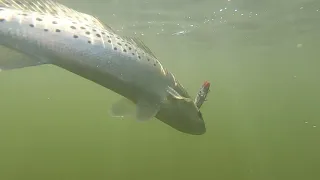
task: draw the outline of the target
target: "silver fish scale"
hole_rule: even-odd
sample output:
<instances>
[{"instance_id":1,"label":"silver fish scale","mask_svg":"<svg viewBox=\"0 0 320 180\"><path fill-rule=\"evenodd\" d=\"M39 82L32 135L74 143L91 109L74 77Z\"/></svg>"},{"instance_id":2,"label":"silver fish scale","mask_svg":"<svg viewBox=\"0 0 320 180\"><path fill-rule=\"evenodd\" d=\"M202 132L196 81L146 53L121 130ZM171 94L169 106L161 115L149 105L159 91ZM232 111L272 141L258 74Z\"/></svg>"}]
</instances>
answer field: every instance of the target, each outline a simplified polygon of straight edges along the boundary
<instances>
[{"instance_id":1,"label":"silver fish scale","mask_svg":"<svg viewBox=\"0 0 320 180\"><path fill-rule=\"evenodd\" d=\"M118 44L120 43L129 44L133 47L128 47L130 51L130 49L134 49L135 53L142 55L146 54L144 49L139 48L131 45L139 45L132 41L134 39L127 40L122 38L115 34L114 30L110 27L101 22L96 18L90 15L86 14L76 11L54 1L50 0L41 0L37 1L27 0L0 0L0 6L15 9L21 10L23 12L36 13L39 15L43 14L43 16L52 16L58 18L62 20L67 19L75 24L80 24L94 31L99 30L101 34L97 36L108 34L103 37L113 38L112 45L114 41ZM158 64L159 62L154 57L154 62ZM153 54L149 55L153 57ZM142 48L147 48L146 46ZM83 29L85 28L79 27ZM137 56L139 59L138 55Z\"/></svg>"},{"instance_id":2,"label":"silver fish scale","mask_svg":"<svg viewBox=\"0 0 320 180\"><path fill-rule=\"evenodd\" d=\"M92 16L76 11L56 2L51 0L42 0L36 1L28 0L30 1L24 0L0 0L0 8L1 6L13 9L17 9L21 10L25 12L29 11L30 12L40 12L38 13L53 15L51 16L67 17L78 20L78 21L87 22L92 25L97 26L95 27L105 28L105 25L96 18Z\"/></svg>"},{"instance_id":3,"label":"silver fish scale","mask_svg":"<svg viewBox=\"0 0 320 180\"><path fill-rule=\"evenodd\" d=\"M63 59L68 59L71 61L97 67L102 71L107 71L111 73L125 81L133 81L140 86L149 86L153 91L157 89L163 89L163 85L168 81L167 72L152 53L142 42L135 39L127 38L123 38L115 34L113 30L92 16L78 12L52 1L28 1L0 0L0 17L4 22L0 22L0 32L10 34L12 38L23 39L28 39L27 43L23 41L17 42L7 40L11 47L16 46L21 46L19 50L24 50L26 54L35 55L43 58L48 56L45 52L50 52Z\"/></svg>"},{"instance_id":4,"label":"silver fish scale","mask_svg":"<svg viewBox=\"0 0 320 180\"><path fill-rule=\"evenodd\" d=\"M114 30L101 22L96 18L90 15L78 12L54 1L48 0L31 1L23 0L0 0L0 6L6 7L12 9L21 10L21 13L28 14L28 13L33 16L41 17L45 20L43 24L50 25L50 20L58 22L61 21L64 23L60 23L61 28L65 27L64 31L70 31L67 27L70 21L74 24L73 28L74 27L78 26L77 31L75 28L73 32L77 33L77 37L81 35L87 38L90 38L90 43L97 43L104 46L108 43L112 45L112 49L115 47L120 50L126 54L132 55L138 60L142 59L151 61L153 59L153 61L149 63L154 65L159 64L162 69L162 67L159 61L155 58L151 58L153 56L147 54L144 50L136 46L137 44L132 43L132 42L122 38L115 34ZM33 18L32 22L41 26L41 23L37 22ZM51 28L49 27L43 27L46 28Z\"/></svg>"}]
</instances>

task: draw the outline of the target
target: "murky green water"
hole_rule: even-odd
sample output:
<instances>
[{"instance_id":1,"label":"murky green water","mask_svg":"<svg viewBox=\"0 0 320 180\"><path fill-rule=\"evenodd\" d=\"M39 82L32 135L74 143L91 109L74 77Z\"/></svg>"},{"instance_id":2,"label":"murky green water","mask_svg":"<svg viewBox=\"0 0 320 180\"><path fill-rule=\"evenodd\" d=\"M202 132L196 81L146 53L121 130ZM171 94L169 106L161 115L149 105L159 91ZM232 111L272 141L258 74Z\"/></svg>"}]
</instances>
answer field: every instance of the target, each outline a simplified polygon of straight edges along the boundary
<instances>
[{"instance_id":1,"label":"murky green water","mask_svg":"<svg viewBox=\"0 0 320 180\"><path fill-rule=\"evenodd\" d=\"M207 126L207 133L202 136L192 136L183 134L156 120L144 123L122 120L109 117L108 112L110 105L121 97L114 93L87 80L53 66L43 66L5 72L0 72L0 180L7 180L129 180L180 180L192 179L257 180L320 180L319 168L320 164L320 120L320 69L319 53L320 37L320 2L315 0L258 1L254 0L161 0L139 0L81 1L61 0L65 5L96 16L119 31L120 34L140 37L152 50L165 66L173 72L191 94L195 94L204 80L210 80L213 86L209 98L202 110ZM0 58L5 58L14 54L1 50Z\"/></svg>"}]
</instances>

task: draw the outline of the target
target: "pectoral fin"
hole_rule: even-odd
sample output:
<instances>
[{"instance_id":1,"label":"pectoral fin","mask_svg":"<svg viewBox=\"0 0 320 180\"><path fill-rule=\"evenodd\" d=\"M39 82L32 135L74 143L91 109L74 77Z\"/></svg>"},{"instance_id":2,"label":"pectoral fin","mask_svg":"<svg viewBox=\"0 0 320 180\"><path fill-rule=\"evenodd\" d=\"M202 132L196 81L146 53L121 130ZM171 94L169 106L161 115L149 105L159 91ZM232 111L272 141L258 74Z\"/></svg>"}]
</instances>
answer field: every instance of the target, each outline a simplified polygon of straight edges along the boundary
<instances>
[{"instance_id":1,"label":"pectoral fin","mask_svg":"<svg viewBox=\"0 0 320 180\"><path fill-rule=\"evenodd\" d=\"M171 87L169 85L167 88L167 93L175 99L182 100L182 99L186 99L186 98L182 96L176 91Z\"/></svg>"}]
</instances>

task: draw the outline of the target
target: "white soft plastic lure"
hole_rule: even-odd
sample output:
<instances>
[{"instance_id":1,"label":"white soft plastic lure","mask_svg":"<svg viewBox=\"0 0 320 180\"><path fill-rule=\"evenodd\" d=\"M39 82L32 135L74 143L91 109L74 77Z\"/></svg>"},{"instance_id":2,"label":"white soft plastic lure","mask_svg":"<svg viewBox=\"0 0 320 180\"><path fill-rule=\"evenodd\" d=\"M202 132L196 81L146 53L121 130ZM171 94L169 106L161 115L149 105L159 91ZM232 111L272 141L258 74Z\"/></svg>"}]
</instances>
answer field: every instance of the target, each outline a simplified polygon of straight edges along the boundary
<instances>
[{"instance_id":1,"label":"white soft plastic lure","mask_svg":"<svg viewBox=\"0 0 320 180\"><path fill-rule=\"evenodd\" d=\"M0 70L7 70L47 64L52 64L67 70L103 86L125 97L112 105L110 111L112 115L121 117L134 115L137 120L144 121L155 117L163 122L180 131L191 134L205 134L205 125L200 112L186 91L169 71L165 69L148 47L139 40L135 38L122 37L118 35L109 27L93 16L76 11L54 1L48 0L37 1L15 0L0 0L0 45L1 45L31 57L0 62Z\"/></svg>"}]
</instances>

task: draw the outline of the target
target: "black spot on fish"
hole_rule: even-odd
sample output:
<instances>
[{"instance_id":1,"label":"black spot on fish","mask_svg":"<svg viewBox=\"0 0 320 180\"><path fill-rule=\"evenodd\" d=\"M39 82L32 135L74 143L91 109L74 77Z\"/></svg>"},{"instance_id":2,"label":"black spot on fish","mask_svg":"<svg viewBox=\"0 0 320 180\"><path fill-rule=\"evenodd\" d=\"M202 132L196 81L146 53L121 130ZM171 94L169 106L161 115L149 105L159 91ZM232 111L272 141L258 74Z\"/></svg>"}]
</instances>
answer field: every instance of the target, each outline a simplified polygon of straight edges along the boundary
<instances>
[{"instance_id":1,"label":"black spot on fish","mask_svg":"<svg viewBox=\"0 0 320 180\"><path fill-rule=\"evenodd\" d=\"M127 50L125 49L123 49L123 52L127 52Z\"/></svg>"},{"instance_id":2,"label":"black spot on fish","mask_svg":"<svg viewBox=\"0 0 320 180\"><path fill-rule=\"evenodd\" d=\"M129 46L129 50L132 50L131 46L130 48Z\"/></svg>"},{"instance_id":3,"label":"black spot on fish","mask_svg":"<svg viewBox=\"0 0 320 180\"><path fill-rule=\"evenodd\" d=\"M90 45L92 43L89 39L88 42Z\"/></svg>"},{"instance_id":4,"label":"black spot on fish","mask_svg":"<svg viewBox=\"0 0 320 180\"><path fill-rule=\"evenodd\" d=\"M139 59L141 59L141 56L138 56Z\"/></svg>"},{"instance_id":5,"label":"black spot on fish","mask_svg":"<svg viewBox=\"0 0 320 180\"><path fill-rule=\"evenodd\" d=\"M78 36L76 35L72 36L75 38L78 38Z\"/></svg>"},{"instance_id":6,"label":"black spot on fish","mask_svg":"<svg viewBox=\"0 0 320 180\"><path fill-rule=\"evenodd\" d=\"M111 40L108 40L108 43L111 43Z\"/></svg>"},{"instance_id":7,"label":"black spot on fish","mask_svg":"<svg viewBox=\"0 0 320 180\"><path fill-rule=\"evenodd\" d=\"M77 24L77 22L72 22L73 24Z\"/></svg>"},{"instance_id":8,"label":"black spot on fish","mask_svg":"<svg viewBox=\"0 0 320 180\"><path fill-rule=\"evenodd\" d=\"M149 57L148 59L147 57L147 61L150 61Z\"/></svg>"},{"instance_id":9,"label":"black spot on fish","mask_svg":"<svg viewBox=\"0 0 320 180\"><path fill-rule=\"evenodd\" d=\"M20 5L22 5L22 2L18 0L15 1L15 2Z\"/></svg>"},{"instance_id":10,"label":"black spot on fish","mask_svg":"<svg viewBox=\"0 0 320 180\"><path fill-rule=\"evenodd\" d=\"M94 32L96 32L96 29L93 29Z\"/></svg>"},{"instance_id":11,"label":"black spot on fish","mask_svg":"<svg viewBox=\"0 0 320 180\"><path fill-rule=\"evenodd\" d=\"M117 47L114 47L114 50L117 50Z\"/></svg>"},{"instance_id":12,"label":"black spot on fish","mask_svg":"<svg viewBox=\"0 0 320 180\"><path fill-rule=\"evenodd\" d=\"M100 38L102 36L100 34L96 34L96 36Z\"/></svg>"},{"instance_id":13,"label":"black spot on fish","mask_svg":"<svg viewBox=\"0 0 320 180\"><path fill-rule=\"evenodd\" d=\"M25 13L21 14L24 16L28 16L29 15Z\"/></svg>"},{"instance_id":14,"label":"black spot on fish","mask_svg":"<svg viewBox=\"0 0 320 180\"><path fill-rule=\"evenodd\" d=\"M121 43L116 43L120 46L121 46Z\"/></svg>"},{"instance_id":15,"label":"black spot on fish","mask_svg":"<svg viewBox=\"0 0 320 180\"><path fill-rule=\"evenodd\" d=\"M81 29L85 29L85 27L80 27Z\"/></svg>"},{"instance_id":16,"label":"black spot on fish","mask_svg":"<svg viewBox=\"0 0 320 180\"><path fill-rule=\"evenodd\" d=\"M48 32L48 29L44 29L45 32Z\"/></svg>"},{"instance_id":17,"label":"black spot on fish","mask_svg":"<svg viewBox=\"0 0 320 180\"><path fill-rule=\"evenodd\" d=\"M5 20L6 19L0 18L0 22L4 22Z\"/></svg>"},{"instance_id":18,"label":"black spot on fish","mask_svg":"<svg viewBox=\"0 0 320 180\"><path fill-rule=\"evenodd\" d=\"M76 27L74 26L69 27L72 29L76 29Z\"/></svg>"},{"instance_id":19,"label":"black spot on fish","mask_svg":"<svg viewBox=\"0 0 320 180\"><path fill-rule=\"evenodd\" d=\"M105 35L105 32L101 32L102 35Z\"/></svg>"},{"instance_id":20,"label":"black spot on fish","mask_svg":"<svg viewBox=\"0 0 320 180\"><path fill-rule=\"evenodd\" d=\"M46 8L41 5L39 5L39 8L44 11L45 9Z\"/></svg>"},{"instance_id":21,"label":"black spot on fish","mask_svg":"<svg viewBox=\"0 0 320 180\"><path fill-rule=\"evenodd\" d=\"M37 21L42 21L42 19L40 18L36 18Z\"/></svg>"},{"instance_id":22,"label":"black spot on fish","mask_svg":"<svg viewBox=\"0 0 320 180\"><path fill-rule=\"evenodd\" d=\"M132 53L132 55L135 55L135 53Z\"/></svg>"},{"instance_id":23,"label":"black spot on fish","mask_svg":"<svg viewBox=\"0 0 320 180\"><path fill-rule=\"evenodd\" d=\"M32 24L28 25L31 27L34 27L34 25Z\"/></svg>"},{"instance_id":24,"label":"black spot on fish","mask_svg":"<svg viewBox=\"0 0 320 180\"><path fill-rule=\"evenodd\" d=\"M53 21L52 24L57 24L57 22L55 21Z\"/></svg>"},{"instance_id":25,"label":"black spot on fish","mask_svg":"<svg viewBox=\"0 0 320 180\"><path fill-rule=\"evenodd\" d=\"M156 66L156 64L154 64L152 65Z\"/></svg>"},{"instance_id":26,"label":"black spot on fish","mask_svg":"<svg viewBox=\"0 0 320 180\"><path fill-rule=\"evenodd\" d=\"M10 5L10 3L6 1L3 2L7 5Z\"/></svg>"},{"instance_id":27,"label":"black spot on fish","mask_svg":"<svg viewBox=\"0 0 320 180\"><path fill-rule=\"evenodd\" d=\"M126 43L125 46L128 46Z\"/></svg>"},{"instance_id":28,"label":"black spot on fish","mask_svg":"<svg viewBox=\"0 0 320 180\"><path fill-rule=\"evenodd\" d=\"M90 32L87 31L86 34L89 35L90 35Z\"/></svg>"},{"instance_id":29,"label":"black spot on fish","mask_svg":"<svg viewBox=\"0 0 320 180\"><path fill-rule=\"evenodd\" d=\"M61 32L61 30L60 29L56 29L56 32Z\"/></svg>"}]
</instances>

